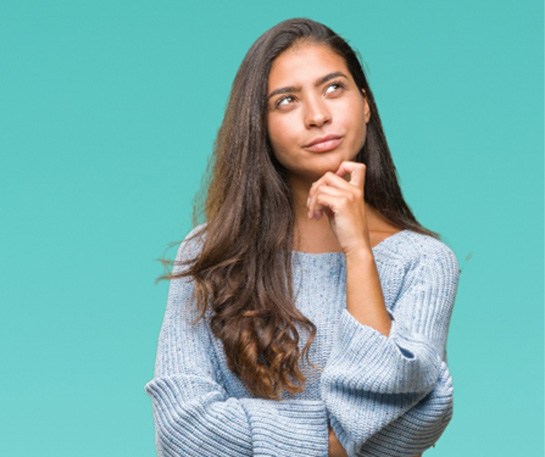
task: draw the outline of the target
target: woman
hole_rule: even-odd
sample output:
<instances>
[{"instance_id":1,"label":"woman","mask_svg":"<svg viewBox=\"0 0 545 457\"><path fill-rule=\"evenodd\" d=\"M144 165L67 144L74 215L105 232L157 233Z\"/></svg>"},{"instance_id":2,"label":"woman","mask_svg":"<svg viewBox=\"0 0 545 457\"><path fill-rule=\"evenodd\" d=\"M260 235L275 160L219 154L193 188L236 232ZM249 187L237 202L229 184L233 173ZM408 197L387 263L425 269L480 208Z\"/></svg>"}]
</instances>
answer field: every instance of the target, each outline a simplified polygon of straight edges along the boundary
<instances>
[{"instance_id":1,"label":"woman","mask_svg":"<svg viewBox=\"0 0 545 457\"><path fill-rule=\"evenodd\" d=\"M402 197L373 96L356 55L343 39L323 25L303 18L281 22L261 36L249 50L237 74L214 151L214 166L206 204L207 224L197 227L181 245L172 278L166 314L160 335L155 376L145 387L153 402L158 452L167 456L415 456L436 443L452 416L452 383L445 361L446 337L458 280L458 265L452 251L418 223Z\"/></svg>"}]
</instances>

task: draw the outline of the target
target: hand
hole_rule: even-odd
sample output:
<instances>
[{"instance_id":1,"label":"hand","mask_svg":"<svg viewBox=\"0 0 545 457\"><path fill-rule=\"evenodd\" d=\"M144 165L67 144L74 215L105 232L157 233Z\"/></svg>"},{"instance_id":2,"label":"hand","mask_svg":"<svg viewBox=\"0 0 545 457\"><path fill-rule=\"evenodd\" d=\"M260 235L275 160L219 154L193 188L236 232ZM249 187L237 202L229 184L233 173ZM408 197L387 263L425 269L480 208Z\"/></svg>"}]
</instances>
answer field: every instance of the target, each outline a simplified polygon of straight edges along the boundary
<instances>
[{"instance_id":1,"label":"hand","mask_svg":"<svg viewBox=\"0 0 545 457\"><path fill-rule=\"evenodd\" d=\"M352 251L363 248L370 250L370 245L364 199L364 187L366 166L360 163L344 161L335 173L328 172L312 184L307 201L308 217L319 220L325 212L329 220L332 229L344 253L347 254ZM344 179L346 175L350 176L348 181Z\"/></svg>"},{"instance_id":2,"label":"hand","mask_svg":"<svg viewBox=\"0 0 545 457\"><path fill-rule=\"evenodd\" d=\"M328 457L349 457L339 441L334 432L330 427L329 432L329 448Z\"/></svg>"}]
</instances>

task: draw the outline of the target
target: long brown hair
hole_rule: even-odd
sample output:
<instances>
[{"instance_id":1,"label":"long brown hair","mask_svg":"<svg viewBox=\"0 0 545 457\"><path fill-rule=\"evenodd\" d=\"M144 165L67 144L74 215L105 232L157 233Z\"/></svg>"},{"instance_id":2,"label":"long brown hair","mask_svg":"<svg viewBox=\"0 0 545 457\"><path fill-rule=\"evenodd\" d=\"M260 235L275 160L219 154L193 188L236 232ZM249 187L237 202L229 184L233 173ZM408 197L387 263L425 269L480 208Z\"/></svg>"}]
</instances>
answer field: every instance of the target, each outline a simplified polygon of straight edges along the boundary
<instances>
[{"instance_id":1,"label":"long brown hair","mask_svg":"<svg viewBox=\"0 0 545 457\"><path fill-rule=\"evenodd\" d=\"M300 40L306 40L327 45L344 59L357 85L365 91L372 115L367 127L367 140L355 160L367 164L365 199L395 226L435 236L418 223L403 198L373 95L356 54L346 42L326 26L308 19L290 19L275 26L262 35L248 51L235 77L224 119L215 144L211 176L205 207L206 225L197 233L202 243L200 254L185 263L187 268L169 278L192 276L195 283L195 299L202 316L209 316L212 333L222 341L229 367L255 396L276 399L285 392L292 394L303 391L305 378L299 364L308 358L308 353L317 329L295 306L291 278L291 255L294 225L294 208L285 170L274 158L266 130L266 105L268 78L273 60Z\"/></svg>"}]
</instances>

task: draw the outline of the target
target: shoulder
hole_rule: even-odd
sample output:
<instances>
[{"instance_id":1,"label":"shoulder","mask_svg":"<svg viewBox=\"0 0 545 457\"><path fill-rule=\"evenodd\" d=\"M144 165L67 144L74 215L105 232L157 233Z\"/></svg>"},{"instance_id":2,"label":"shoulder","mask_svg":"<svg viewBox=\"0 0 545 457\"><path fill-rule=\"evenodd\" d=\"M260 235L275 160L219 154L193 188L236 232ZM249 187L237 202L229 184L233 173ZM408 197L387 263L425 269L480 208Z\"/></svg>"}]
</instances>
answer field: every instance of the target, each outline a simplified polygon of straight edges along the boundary
<instances>
[{"instance_id":1,"label":"shoulder","mask_svg":"<svg viewBox=\"0 0 545 457\"><path fill-rule=\"evenodd\" d=\"M206 228L207 224L203 223L194 227L189 233L185 236L180 245L180 249L184 248L185 249L202 245L204 241L206 234Z\"/></svg>"},{"instance_id":2,"label":"shoulder","mask_svg":"<svg viewBox=\"0 0 545 457\"><path fill-rule=\"evenodd\" d=\"M457 258L453 250L444 242L429 235L423 234L410 230L403 230L388 238L378 245L375 254L378 262L394 263L403 265L405 270L424 267L438 268L451 270L457 274L459 270Z\"/></svg>"},{"instance_id":3,"label":"shoulder","mask_svg":"<svg viewBox=\"0 0 545 457\"><path fill-rule=\"evenodd\" d=\"M205 237L206 228L206 224L200 224L192 229L184 238L180 243L178 249L174 263L173 273L179 272L183 266L195 260L201 252Z\"/></svg>"},{"instance_id":4,"label":"shoulder","mask_svg":"<svg viewBox=\"0 0 545 457\"><path fill-rule=\"evenodd\" d=\"M431 236L408 230L404 230L384 241L375 257L381 278L386 299L390 309L397 310L399 318L399 309L405 309L407 313L405 317L409 321L413 321L417 309L435 316L444 316L448 321L458 286L460 270L456 256L451 248L444 242Z\"/></svg>"}]
</instances>

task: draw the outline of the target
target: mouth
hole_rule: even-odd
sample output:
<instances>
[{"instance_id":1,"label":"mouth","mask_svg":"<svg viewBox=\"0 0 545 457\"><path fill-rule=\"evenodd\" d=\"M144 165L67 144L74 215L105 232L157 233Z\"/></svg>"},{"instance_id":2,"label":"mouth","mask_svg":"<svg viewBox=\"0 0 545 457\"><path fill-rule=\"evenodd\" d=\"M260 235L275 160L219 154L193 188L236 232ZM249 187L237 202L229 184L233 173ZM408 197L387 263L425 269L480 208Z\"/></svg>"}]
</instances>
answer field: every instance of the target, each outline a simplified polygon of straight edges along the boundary
<instances>
[{"instance_id":1,"label":"mouth","mask_svg":"<svg viewBox=\"0 0 545 457\"><path fill-rule=\"evenodd\" d=\"M309 143L302 147L312 152L327 152L333 150L341 144L343 137L338 135L328 135L326 136L317 138L313 140Z\"/></svg>"}]
</instances>

